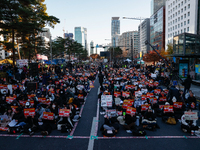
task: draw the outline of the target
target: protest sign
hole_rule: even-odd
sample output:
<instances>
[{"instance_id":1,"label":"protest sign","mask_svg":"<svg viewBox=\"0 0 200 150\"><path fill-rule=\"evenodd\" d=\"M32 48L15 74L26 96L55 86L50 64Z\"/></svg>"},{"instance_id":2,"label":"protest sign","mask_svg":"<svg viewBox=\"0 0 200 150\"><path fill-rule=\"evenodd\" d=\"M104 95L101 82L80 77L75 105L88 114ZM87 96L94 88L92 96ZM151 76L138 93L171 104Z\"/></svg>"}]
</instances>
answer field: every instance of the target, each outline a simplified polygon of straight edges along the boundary
<instances>
[{"instance_id":1,"label":"protest sign","mask_svg":"<svg viewBox=\"0 0 200 150\"><path fill-rule=\"evenodd\" d=\"M54 118L54 113L48 112L43 112L43 119L48 120L53 120Z\"/></svg>"},{"instance_id":2,"label":"protest sign","mask_svg":"<svg viewBox=\"0 0 200 150\"><path fill-rule=\"evenodd\" d=\"M143 104L145 105L141 105L141 111L145 111L148 110L148 109L150 105L151 104Z\"/></svg>"},{"instance_id":3,"label":"protest sign","mask_svg":"<svg viewBox=\"0 0 200 150\"><path fill-rule=\"evenodd\" d=\"M198 120L198 116L197 112L184 112L185 118L185 120Z\"/></svg>"},{"instance_id":4,"label":"protest sign","mask_svg":"<svg viewBox=\"0 0 200 150\"><path fill-rule=\"evenodd\" d=\"M24 108L24 116L35 116L35 108Z\"/></svg>"},{"instance_id":5,"label":"protest sign","mask_svg":"<svg viewBox=\"0 0 200 150\"><path fill-rule=\"evenodd\" d=\"M173 105L165 105L164 108L164 112L173 112Z\"/></svg>"},{"instance_id":6,"label":"protest sign","mask_svg":"<svg viewBox=\"0 0 200 150\"><path fill-rule=\"evenodd\" d=\"M183 102L174 102L173 105L174 108L181 109L183 104Z\"/></svg>"},{"instance_id":7,"label":"protest sign","mask_svg":"<svg viewBox=\"0 0 200 150\"><path fill-rule=\"evenodd\" d=\"M114 92L114 96L117 97L121 96L121 92Z\"/></svg>"},{"instance_id":8,"label":"protest sign","mask_svg":"<svg viewBox=\"0 0 200 150\"><path fill-rule=\"evenodd\" d=\"M126 113L131 115L131 114L135 115L136 111L136 108L130 107L128 107L126 111Z\"/></svg>"},{"instance_id":9,"label":"protest sign","mask_svg":"<svg viewBox=\"0 0 200 150\"><path fill-rule=\"evenodd\" d=\"M70 109L60 109L59 112L59 116L62 117L69 117L70 113Z\"/></svg>"}]
</instances>

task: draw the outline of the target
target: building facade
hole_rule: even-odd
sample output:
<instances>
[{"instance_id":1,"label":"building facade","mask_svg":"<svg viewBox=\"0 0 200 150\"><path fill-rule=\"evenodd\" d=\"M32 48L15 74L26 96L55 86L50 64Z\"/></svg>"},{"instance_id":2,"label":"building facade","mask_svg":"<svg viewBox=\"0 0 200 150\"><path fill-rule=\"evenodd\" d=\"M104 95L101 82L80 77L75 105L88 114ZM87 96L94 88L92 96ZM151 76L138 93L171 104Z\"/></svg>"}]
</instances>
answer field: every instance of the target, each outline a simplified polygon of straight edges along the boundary
<instances>
[{"instance_id":1,"label":"building facade","mask_svg":"<svg viewBox=\"0 0 200 150\"><path fill-rule=\"evenodd\" d=\"M112 46L115 47L116 47L116 40L117 42L115 35L118 35L116 34L120 35L120 22L119 17L112 17L111 24L111 36Z\"/></svg>"},{"instance_id":2,"label":"building facade","mask_svg":"<svg viewBox=\"0 0 200 150\"><path fill-rule=\"evenodd\" d=\"M82 45L86 50L87 48L87 29L83 27L75 27L75 41L76 41L81 44L82 44Z\"/></svg>"},{"instance_id":3,"label":"building facade","mask_svg":"<svg viewBox=\"0 0 200 150\"><path fill-rule=\"evenodd\" d=\"M165 2L168 0L151 0L151 15L152 15L156 12L162 7L165 6Z\"/></svg>"},{"instance_id":4,"label":"building facade","mask_svg":"<svg viewBox=\"0 0 200 150\"><path fill-rule=\"evenodd\" d=\"M150 19L148 18L144 20L138 27L139 43L138 41L139 45L139 52L143 54L145 54L150 50L150 46L145 44L145 41L148 41L146 40L150 41Z\"/></svg>"},{"instance_id":5,"label":"building facade","mask_svg":"<svg viewBox=\"0 0 200 150\"><path fill-rule=\"evenodd\" d=\"M166 11L165 16L166 22L165 24L166 26L165 43L165 47L167 50L167 46L169 43L173 43L173 37L180 34L185 33L197 34L198 14L198 1L200 0L167 0L166 3Z\"/></svg>"},{"instance_id":6,"label":"building facade","mask_svg":"<svg viewBox=\"0 0 200 150\"><path fill-rule=\"evenodd\" d=\"M131 57L131 39L133 39L132 50L133 48L133 57L137 56L138 50L138 43L139 39L138 35L138 31L128 31L130 32L126 32L122 33L123 34L119 37L118 42L118 44L123 51L123 56L126 57Z\"/></svg>"},{"instance_id":7,"label":"building facade","mask_svg":"<svg viewBox=\"0 0 200 150\"><path fill-rule=\"evenodd\" d=\"M64 38L68 38L72 40L73 38L73 33L64 33Z\"/></svg>"},{"instance_id":8,"label":"building facade","mask_svg":"<svg viewBox=\"0 0 200 150\"><path fill-rule=\"evenodd\" d=\"M153 45L157 45L157 49L160 50L165 49L165 6L162 7L150 17L150 43Z\"/></svg>"},{"instance_id":9,"label":"building facade","mask_svg":"<svg viewBox=\"0 0 200 150\"><path fill-rule=\"evenodd\" d=\"M92 40L90 43L90 55L94 54L94 42Z\"/></svg>"}]
</instances>

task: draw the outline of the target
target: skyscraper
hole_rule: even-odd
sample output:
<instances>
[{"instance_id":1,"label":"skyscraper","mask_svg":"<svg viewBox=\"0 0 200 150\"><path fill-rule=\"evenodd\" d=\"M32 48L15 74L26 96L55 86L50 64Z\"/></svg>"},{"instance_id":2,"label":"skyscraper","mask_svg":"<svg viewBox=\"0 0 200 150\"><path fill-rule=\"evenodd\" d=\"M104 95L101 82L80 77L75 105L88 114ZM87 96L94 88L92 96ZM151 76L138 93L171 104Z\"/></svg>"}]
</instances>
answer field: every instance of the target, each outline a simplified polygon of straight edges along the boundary
<instances>
[{"instance_id":1,"label":"skyscraper","mask_svg":"<svg viewBox=\"0 0 200 150\"><path fill-rule=\"evenodd\" d=\"M68 38L72 40L73 38L73 33L64 33L64 38Z\"/></svg>"},{"instance_id":2,"label":"skyscraper","mask_svg":"<svg viewBox=\"0 0 200 150\"><path fill-rule=\"evenodd\" d=\"M92 40L90 43L90 55L94 53L94 42Z\"/></svg>"},{"instance_id":3,"label":"skyscraper","mask_svg":"<svg viewBox=\"0 0 200 150\"><path fill-rule=\"evenodd\" d=\"M112 17L111 26L111 34L112 46L114 46L115 48L116 44L116 40L114 35L119 34L120 34L120 22L119 17Z\"/></svg>"},{"instance_id":4,"label":"skyscraper","mask_svg":"<svg viewBox=\"0 0 200 150\"><path fill-rule=\"evenodd\" d=\"M82 45L86 50L87 48L87 29L83 27L75 27L75 41L76 41L81 44L82 44Z\"/></svg>"},{"instance_id":5,"label":"skyscraper","mask_svg":"<svg viewBox=\"0 0 200 150\"><path fill-rule=\"evenodd\" d=\"M162 7L165 6L165 2L168 0L151 0L151 15L152 15Z\"/></svg>"},{"instance_id":6,"label":"skyscraper","mask_svg":"<svg viewBox=\"0 0 200 150\"><path fill-rule=\"evenodd\" d=\"M139 44L139 52L141 52L143 54L147 53L150 49L150 46L145 44L146 39L147 40L150 41L150 20L151 19L147 18L138 26Z\"/></svg>"}]
</instances>

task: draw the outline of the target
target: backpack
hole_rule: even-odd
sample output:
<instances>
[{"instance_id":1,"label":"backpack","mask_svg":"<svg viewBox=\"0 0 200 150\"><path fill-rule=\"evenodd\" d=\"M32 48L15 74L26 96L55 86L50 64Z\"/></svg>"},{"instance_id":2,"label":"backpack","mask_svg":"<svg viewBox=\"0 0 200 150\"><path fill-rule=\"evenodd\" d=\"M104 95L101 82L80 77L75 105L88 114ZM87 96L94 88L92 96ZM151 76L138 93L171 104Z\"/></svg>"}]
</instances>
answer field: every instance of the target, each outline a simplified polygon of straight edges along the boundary
<instances>
[{"instance_id":1,"label":"backpack","mask_svg":"<svg viewBox=\"0 0 200 150\"><path fill-rule=\"evenodd\" d=\"M140 126L136 126L132 131L133 136L145 136L146 135L146 131L144 131L144 128Z\"/></svg>"},{"instance_id":2,"label":"backpack","mask_svg":"<svg viewBox=\"0 0 200 150\"><path fill-rule=\"evenodd\" d=\"M167 121L166 122L166 123L174 125L176 125L176 121L175 118L171 117L169 117Z\"/></svg>"}]
</instances>

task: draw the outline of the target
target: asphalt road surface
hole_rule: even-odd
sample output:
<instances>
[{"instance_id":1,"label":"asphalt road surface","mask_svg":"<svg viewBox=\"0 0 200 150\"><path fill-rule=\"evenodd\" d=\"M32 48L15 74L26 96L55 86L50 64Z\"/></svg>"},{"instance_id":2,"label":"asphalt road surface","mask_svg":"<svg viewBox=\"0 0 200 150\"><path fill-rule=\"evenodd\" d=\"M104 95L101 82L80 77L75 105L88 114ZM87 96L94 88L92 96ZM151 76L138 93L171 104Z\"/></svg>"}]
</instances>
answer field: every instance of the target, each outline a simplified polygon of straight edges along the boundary
<instances>
[{"instance_id":1,"label":"asphalt road surface","mask_svg":"<svg viewBox=\"0 0 200 150\"><path fill-rule=\"evenodd\" d=\"M147 131L147 136L143 137L136 137L129 134L121 127L116 137L111 138L103 137L99 129L103 123L103 115L98 114L103 110L99 109L98 100L98 90L99 84L97 79L94 84L95 87L91 90L87 97L86 103L83 108L82 117L76 125L71 133L61 133L55 130L48 136L44 137L37 133L31 137L28 135L20 134L10 135L5 132L0 132L0 150L49 150L53 150L57 149L62 150L100 150L141 150L176 150L185 150L189 149L194 150L200 150L200 139L196 136L189 136L191 134L183 133L180 128L180 122L176 125L168 125L162 122L160 118L158 118L158 125L161 127L155 131Z\"/></svg>"}]
</instances>

